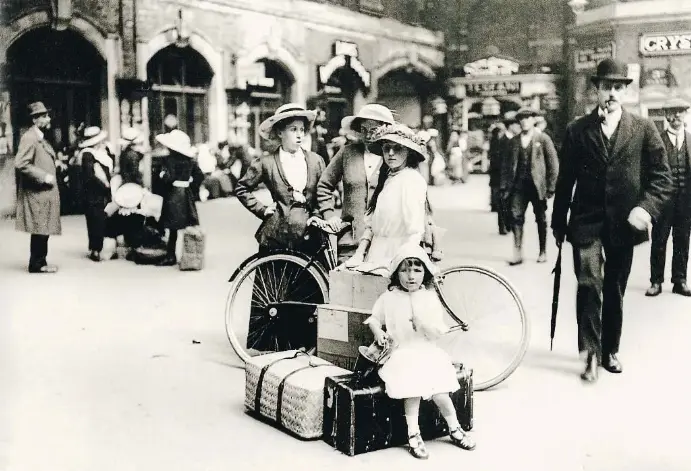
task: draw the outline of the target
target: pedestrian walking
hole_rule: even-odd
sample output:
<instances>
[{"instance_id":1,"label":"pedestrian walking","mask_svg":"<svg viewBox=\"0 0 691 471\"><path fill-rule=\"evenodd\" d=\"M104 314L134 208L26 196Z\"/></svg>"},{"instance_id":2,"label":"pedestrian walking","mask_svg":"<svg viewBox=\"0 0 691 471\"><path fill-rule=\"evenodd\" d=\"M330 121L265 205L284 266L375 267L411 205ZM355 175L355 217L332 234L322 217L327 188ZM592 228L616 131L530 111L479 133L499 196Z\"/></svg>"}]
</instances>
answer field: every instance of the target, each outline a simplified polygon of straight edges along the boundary
<instances>
[{"instance_id":1,"label":"pedestrian walking","mask_svg":"<svg viewBox=\"0 0 691 471\"><path fill-rule=\"evenodd\" d=\"M599 63L591 80L597 90L598 105L591 113L568 124L560 156L560 170L557 182L551 227L558 245L566 239L572 244L575 274L577 279L577 300L578 348L586 357L586 366L581 376L584 381L597 381L599 362L608 372L621 373L622 365L618 358L623 318L623 301L631 268L634 246L647 240L650 221L658 219L672 192L672 178L663 142L653 122L623 110L621 102L630 80L625 64L607 58ZM572 212L567 224L567 212Z\"/></svg>"},{"instance_id":2,"label":"pedestrian walking","mask_svg":"<svg viewBox=\"0 0 691 471\"><path fill-rule=\"evenodd\" d=\"M351 227L339 235L337 245L338 261L342 263L354 254L365 228L365 211L376 187L382 162L382 156L370 151L373 134L382 125L395 123L390 109L378 104L367 104L361 108L357 115L344 117L341 126L346 132L360 136L359 140L348 143L335 154L319 180L317 187L317 198L320 212L335 233L339 233L343 228L340 218L335 215L335 200L334 193L341 182L343 186L342 199L342 217L352 218Z\"/></svg>"},{"instance_id":3,"label":"pedestrian walking","mask_svg":"<svg viewBox=\"0 0 691 471\"><path fill-rule=\"evenodd\" d=\"M673 251L671 273L671 280L673 284L673 293L691 297L691 291L687 284L687 269L689 254L689 240L691 236L691 143L691 135L684 127L684 117L691 105L687 101L678 98L665 103L666 131L662 135L672 174L673 188L672 196L659 218L653 222L651 238L650 268L651 272L651 287L645 292L646 296L658 296L661 292L664 279L665 263L668 239L672 232Z\"/></svg>"},{"instance_id":4,"label":"pedestrian walking","mask_svg":"<svg viewBox=\"0 0 691 471\"><path fill-rule=\"evenodd\" d=\"M383 155L385 167L380 171L376 187L368 204L365 221L365 229L353 256L344 263L347 268L386 276L392 259L403 244L407 243L422 244L426 229L427 199L427 183L418 170L419 165L427 159L426 144L407 126L400 124L382 126L375 134L371 148L373 152Z\"/></svg>"},{"instance_id":5,"label":"pedestrian walking","mask_svg":"<svg viewBox=\"0 0 691 471\"><path fill-rule=\"evenodd\" d=\"M51 118L48 110L42 102L34 102L29 105L28 110L34 125L22 135L15 158L15 168L17 172L17 196L16 229L31 234L29 264L28 269L30 273L57 273L57 266L47 264L49 235L61 235L60 198L57 184L55 162L56 154L52 146L46 139L45 134L51 127Z\"/></svg>"},{"instance_id":6,"label":"pedestrian walking","mask_svg":"<svg viewBox=\"0 0 691 471\"><path fill-rule=\"evenodd\" d=\"M514 237L514 252L509 264L513 266L523 263L523 245L525 214L528 204L532 205L537 225L539 248L538 263L546 262L547 221L546 216L547 202L554 194L559 166L556 150L550 136L535 129L535 117L540 113L525 106L517 111L516 116L521 128L520 134L509 140L509 150L503 167L500 185L503 199L508 200L511 220L511 227Z\"/></svg>"},{"instance_id":7,"label":"pedestrian walking","mask_svg":"<svg viewBox=\"0 0 691 471\"><path fill-rule=\"evenodd\" d=\"M324 160L317 154L303 148L305 138L314 122L316 113L296 104L291 103L280 106L274 114L260 124L259 132L262 137L280 144L273 153L256 157L238 183L236 189L236 197L251 212L262 221L255 235L259 245L258 255L266 255L273 249L288 249L314 255L321 245L320 237L305 238L309 218L319 215L317 200L317 184L325 168ZM294 348L310 345L316 337L316 325L313 321L314 308L304 308L296 307L291 316L282 317L289 322L277 322L272 325L279 333L280 345L274 345L275 336L258 332L254 320L262 318L266 311L260 307L262 300L255 302L265 291L264 282L273 278L276 273L285 272L285 265L268 264L259 269L261 274L255 277L252 304L248 326L248 338L256 338L257 342L252 342L252 347L260 351ZM294 282L297 289L290 295L307 303L316 301L319 292L309 274L297 273ZM268 190L273 202L267 205L256 198L253 192L262 182ZM302 275L304 282L299 282Z\"/></svg>"},{"instance_id":8,"label":"pedestrian walking","mask_svg":"<svg viewBox=\"0 0 691 471\"><path fill-rule=\"evenodd\" d=\"M196 204L197 197L204 177L195 159L196 149L192 146L188 135L178 129L174 129L167 133L157 135L155 140L169 151L169 155L165 157L159 176L162 182L163 204L160 221L162 227L169 230L167 246L167 256L156 265L160 266L172 266L177 263L176 248L178 237L178 231L193 226L200 225Z\"/></svg>"},{"instance_id":9,"label":"pedestrian walking","mask_svg":"<svg viewBox=\"0 0 691 471\"><path fill-rule=\"evenodd\" d=\"M106 230L106 223L107 217L105 209L111 198L110 180L113 172L114 162L106 150L105 143L108 135L97 126L90 126L85 129L83 139L79 144L80 152L77 160L81 162L84 201L84 212L87 226L89 258L95 262L100 262Z\"/></svg>"},{"instance_id":10,"label":"pedestrian walking","mask_svg":"<svg viewBox=\"0 0 691 471\"><path fill-rule=\"evenodd\" d=\"M489 142L489 173L490 201L491 211L497 213L498 231L500 235L504 235L508 233L508 226L502 204L501 185L500 187L502 166L504 158L504 141L507 130L505 124L502 122L494 125L491 131L491 136Z\"/></svg>"},{"instance_id":11,"label":"pedestrian walking","mask_svg":"<svg viewBox=\"0 0 691 471\"><path fill-rule=\"evenodd\" d=\"M459 389L456 371L448 354L434 342L449 330L443 319L445 311L433 286L433 277L438 271L419 244L410 244L400 247L389 268L391 282L389 289L377 299L372 309L372 315L365 321L380 346L392 345L392 352L378 373L385 384L386 394L391 398L403 400L404 410L408 431L408 450L417 459L427 459L429 455L421 436L419 425L419 413L420 403L423 398L433 400L447 423L452 444L466 450L472 450L476 446L471 436L463 431L458 421L457 414L449 393Z\"/></svg>"}]
</instances>

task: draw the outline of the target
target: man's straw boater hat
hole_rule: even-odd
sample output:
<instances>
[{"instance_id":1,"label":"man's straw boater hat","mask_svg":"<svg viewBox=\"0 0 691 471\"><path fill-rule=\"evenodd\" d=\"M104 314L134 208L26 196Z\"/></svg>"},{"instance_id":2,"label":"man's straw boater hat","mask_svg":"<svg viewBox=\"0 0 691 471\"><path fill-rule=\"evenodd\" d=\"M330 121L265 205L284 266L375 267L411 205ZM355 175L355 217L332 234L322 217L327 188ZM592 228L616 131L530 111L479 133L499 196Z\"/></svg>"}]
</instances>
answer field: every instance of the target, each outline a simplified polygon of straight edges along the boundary
<instances>
[{"instance_id":1,"label":"man's straw boater hat","mask_svg":"<svg viewBox=\"0 0 691 471\"><path fill-rule=\"evenodd\" d=\"M308 126L310 129L315 120L317 115L316 111L307 110L300 105L294 103L290 103L281 106L276 110L275 114L262 122L259 127L259 134L265 139L271 139L271 132L276 123L291 118L303 118L308 122ZM305 130L307 133L308 129Z\"/></svg>"},{"instance_id":2,"label":"man's straw boater hat","mask_svg":"<svg viewBox=\"0 0 691 471\"><path fill-rule=\"evenodd\" d=\"M420 161L425 161L428 155L427 151L426 144L417 134L408 127L399 123L391 125L385 125L377 129L373 137L370 149L375 154L383 155L382 145L386 141L393 142L401 145L416 153L416 155Z\"/></svg>"},{"instance_id":3,"label":"man's straw boater hat","mask_svg":"<svg viewBox=\"0 0 691 471\"><path fill-rule=\"evenodd\" d=\"M596 74L591 77L591 82L596 85L602 80L608 80L618 82L622 82L629 85L633 80L627 76L627 66L623 63L610 58L608 58L603 60L597 65Z\"/></svg>"},{"instance_id":4,"label":"man's straw boater hat","mask_svg":"<svg viewBox=\"0 0 691 471\"><path fill-rule=\"evenodd\" d=\"M365 104L359 111L357 115L344 117L341 121L341 127L348 132L360 132L360 126L363 120L373 120L385 124L394 124L394 118L392 112L385 106L378 104Z\"/></svg>"}]
</instances>

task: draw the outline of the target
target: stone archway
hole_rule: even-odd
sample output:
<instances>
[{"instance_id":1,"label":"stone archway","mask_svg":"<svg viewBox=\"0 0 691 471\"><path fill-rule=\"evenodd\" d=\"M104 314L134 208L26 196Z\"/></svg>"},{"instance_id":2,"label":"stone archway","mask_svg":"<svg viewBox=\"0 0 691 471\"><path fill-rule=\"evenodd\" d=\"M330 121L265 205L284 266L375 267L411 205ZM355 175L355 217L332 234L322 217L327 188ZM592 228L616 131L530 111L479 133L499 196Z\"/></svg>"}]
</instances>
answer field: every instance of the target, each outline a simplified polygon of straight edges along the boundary
<instances>
[{"instance_id":1,"label":"stone archway","mask_svg":"<svg viewBox=\"0 0 691 471\"><path fill-rule=\"evenodd\" d=\"M227 104L224 83L224 65L222 52L214 47L208 39L196 32L192 32L189 37L188 45L202 56L208 64L213 74L211 78L209 89L208 117L209 125L209 141L216 142L226 139L228 118L227 113ZM175 44L174 28L169 28L154 36L145 43L138 46L138 64L139 78L147 81L147 66L152 57L157 53L167 47ZM142 105L142 116L148 116L148 101L144 97ZM146 131L150 133L148 119L145 124Z\"/></svg>"}]
</instances>

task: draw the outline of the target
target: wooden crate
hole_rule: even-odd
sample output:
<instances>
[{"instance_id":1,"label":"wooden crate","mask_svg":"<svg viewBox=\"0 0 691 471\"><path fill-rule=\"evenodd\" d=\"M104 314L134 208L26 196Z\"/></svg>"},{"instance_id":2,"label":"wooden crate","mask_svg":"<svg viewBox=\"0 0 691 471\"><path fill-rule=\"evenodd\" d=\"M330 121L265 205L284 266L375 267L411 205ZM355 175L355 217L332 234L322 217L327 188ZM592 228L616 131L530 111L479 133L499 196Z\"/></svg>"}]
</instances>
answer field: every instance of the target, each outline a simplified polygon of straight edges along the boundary
<instances>
[{"instance_id":1,"label":"wooden crate","mask_svg":"<svg viewBox=\"0 0 691 471\"><path fill-rule=\"evenodd\" d=\"M390 281L383 277L344 270L330 272L329 276L330 290L329 294L330 305L340 309L331 309L328 305L318 309L318 327L317 356L343 368L352 370L358 357L358 346L371 344L374 339L370 329L362 323L369 317L372 307L379 296L387 290Z\"/></svg>"}]
</instances>

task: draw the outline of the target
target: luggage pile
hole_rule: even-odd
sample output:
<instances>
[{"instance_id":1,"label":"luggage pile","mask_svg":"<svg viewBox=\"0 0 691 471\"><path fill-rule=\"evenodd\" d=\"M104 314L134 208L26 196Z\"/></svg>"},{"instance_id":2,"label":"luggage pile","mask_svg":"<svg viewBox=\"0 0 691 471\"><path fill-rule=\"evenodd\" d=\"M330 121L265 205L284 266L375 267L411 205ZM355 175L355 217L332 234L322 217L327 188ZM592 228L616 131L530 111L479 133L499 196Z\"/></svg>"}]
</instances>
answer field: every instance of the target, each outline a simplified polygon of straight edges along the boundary
<instances>
[{"instance_id":1,"label":"luggage pile","mask_svg":"<svg viewBox=\"0 0 691 471\"><path fill-rule=\"evenodd\" d=\"M359 368L358 347L372 343L372 335L362 322L367 317L361 311L370 308L386 286L375 282L386 279L352 272L331 272L332 303L356 309L360 308L360 312L343 312L338 319L336 311L322 310L318 313L318 344L316 357L296 350L266 354L251 358L246 365L245 408L250 415L280 428L301 439L320 439L349 456L406 444L408 440L402 401L389 398L385 393L384 384L371 369ZM473 391L472 370L455 364L460 389L451 395L461 427L467 432L473 428ZM432 401L422 401L420 411L420 427L423 438L437 438L449 433L446 422Z\"/></svg>"}]
</instances>

